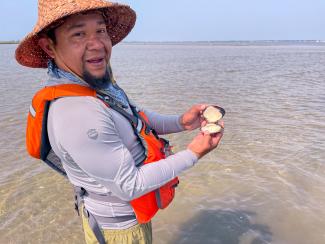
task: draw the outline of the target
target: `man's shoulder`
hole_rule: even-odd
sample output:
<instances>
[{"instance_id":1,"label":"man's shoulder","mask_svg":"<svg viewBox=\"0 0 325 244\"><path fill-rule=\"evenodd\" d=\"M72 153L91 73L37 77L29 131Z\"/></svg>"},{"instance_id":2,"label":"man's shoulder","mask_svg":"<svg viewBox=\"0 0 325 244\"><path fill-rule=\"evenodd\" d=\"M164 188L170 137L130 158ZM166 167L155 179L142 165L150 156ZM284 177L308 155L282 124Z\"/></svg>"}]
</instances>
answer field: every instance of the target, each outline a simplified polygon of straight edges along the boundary
<instances>
[{"instance_id":1,"label":"man's shoulder","mask_svg":"<svg viewBox=\"0 0 325 244\"><path fill-rule=\"evenodd\" d=\"M88 96L68 96L64 97L61 97L56 99L51 102L51 107L54 107L67 110L79 108L80 107L84 108L91 107L89 108L96 107L101 107L105 108L106 107L104 103L97 98L96 97Z\"/></svg>"},{"instance_id":2,"label":"man's shoulder","mask_svg":"<svg viewBox=\"0 0 325 244\"><path fill-rule=\"evenodd\" d=\"M110 117L110 109L101 101L97 98L89 96L73 96L65 97L59 98L51 102L49 113L52 117L59 117L67 119L86 119L92 116L101 116L105 115L105 117Z\"/></svg>"}]
</instances>

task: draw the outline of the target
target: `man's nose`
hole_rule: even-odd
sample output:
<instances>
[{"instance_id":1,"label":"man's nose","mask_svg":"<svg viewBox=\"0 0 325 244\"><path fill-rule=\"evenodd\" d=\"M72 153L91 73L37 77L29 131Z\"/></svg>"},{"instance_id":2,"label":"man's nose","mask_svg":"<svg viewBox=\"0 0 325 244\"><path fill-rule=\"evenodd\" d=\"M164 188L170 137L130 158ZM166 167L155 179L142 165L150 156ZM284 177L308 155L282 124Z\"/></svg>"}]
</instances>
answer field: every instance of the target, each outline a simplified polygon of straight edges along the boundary
<instances>
[{"instance_id":1,"label":"man's nose","mask_svg":"<svg viewBox=\"0 0 325 244\"><path fill-rule=\"evenodd\" d=\"M104 45L103 40L99 37L95 35L93 35L89 37L87 41L87 49L91 50L92 49L100 49L104 47Z\"/></svg>"}]
</instances>

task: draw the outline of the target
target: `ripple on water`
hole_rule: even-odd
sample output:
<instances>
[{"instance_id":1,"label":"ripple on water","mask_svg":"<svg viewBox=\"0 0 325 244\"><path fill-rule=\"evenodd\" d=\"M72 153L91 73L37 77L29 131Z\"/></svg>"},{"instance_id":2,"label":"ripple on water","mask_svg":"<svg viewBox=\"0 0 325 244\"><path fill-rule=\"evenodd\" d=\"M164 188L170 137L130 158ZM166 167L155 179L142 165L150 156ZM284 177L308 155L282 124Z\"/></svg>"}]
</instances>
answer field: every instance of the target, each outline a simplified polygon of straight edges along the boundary
<instances>
[{"instance_id":1,"label":"ripple on water","mask_svg":"<svg viewBox=\"0 0 325 244\"><path fill-rule=\"evenodd\" d=\"M325 63L324 46L229 46L207 45L149 45L121 44L113 50L112 66L119 83L136 103L145 108L169 114L181 113L192 104L204 102L222 105L226 110L224 138L219 148L205 157L192 169L181 175L176 200L168 209L161 212L153 222L155 243L277 243L303 243L307 239L309 243L324 244L325 212L325 163L325 120L324 93L325 89L323 64ZM68 182L26 155L24 142L25 121L31 98L46 77L46 70L22 68L13 60L14 46L0 45L0 126L1 130L0 157L0 243L34 242L39 243L79 243L83 240L79 219L73 214L72 190ZM177 151L183 150L197 132L168 135Z\"/></svg>"}]
</instances>

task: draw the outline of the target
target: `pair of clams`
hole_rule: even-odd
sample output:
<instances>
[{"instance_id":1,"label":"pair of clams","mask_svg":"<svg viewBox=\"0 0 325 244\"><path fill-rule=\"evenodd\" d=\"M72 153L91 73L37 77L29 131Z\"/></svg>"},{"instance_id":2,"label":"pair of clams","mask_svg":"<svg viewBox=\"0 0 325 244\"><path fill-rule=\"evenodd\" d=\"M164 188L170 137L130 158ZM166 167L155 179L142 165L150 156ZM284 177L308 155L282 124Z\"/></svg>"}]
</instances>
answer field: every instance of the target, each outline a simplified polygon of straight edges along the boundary
<instances>
[{"instance_id":1,"label":"pair of clams","mask_svg":"<svg viewBox=\"0 0 325 244\"><path fill-rule=\"evenodd\" d=\"M201 131L203 132L207 132L210 134L214 134L219 132L223 129L222 128L217 122L223 118L225 114L225 110L222 108L218 106L213 105L209 105L203 112L203 118L208 122L205 126L201 127Z\"/></svg>"}]
</instances>

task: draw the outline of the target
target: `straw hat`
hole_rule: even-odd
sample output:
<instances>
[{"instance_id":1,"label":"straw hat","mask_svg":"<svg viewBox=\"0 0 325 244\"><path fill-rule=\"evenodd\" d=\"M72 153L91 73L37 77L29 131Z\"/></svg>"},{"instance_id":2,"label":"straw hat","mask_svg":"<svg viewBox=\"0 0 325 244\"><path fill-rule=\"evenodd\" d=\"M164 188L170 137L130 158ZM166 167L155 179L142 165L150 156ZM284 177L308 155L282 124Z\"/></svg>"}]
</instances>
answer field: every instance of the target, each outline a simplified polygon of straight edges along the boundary
<instances>
[{"instance_id":1,"label":"straw hat","mask_svg":"<svg viewBox=\"0 0 325 244\"><path fill-rule=\"evenodd\" d=\"M136 18L136 14L129 6L116 3L109 2L102 0L39 0L38 5L38 21L32 32L27 35L20 43L16 50L15 56L18 63L25 66L35 68L47 68L47 63L50 58L41 48L38 44L39 34L44 30L51 29L51 26L60 20L64 17L89 10L101 10L106 18L107 26L107 30L113 45L118 43L127 36L134 26Z\"/></svg>"}]
</instances>

